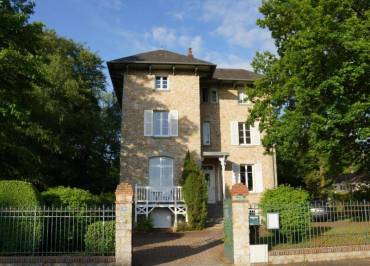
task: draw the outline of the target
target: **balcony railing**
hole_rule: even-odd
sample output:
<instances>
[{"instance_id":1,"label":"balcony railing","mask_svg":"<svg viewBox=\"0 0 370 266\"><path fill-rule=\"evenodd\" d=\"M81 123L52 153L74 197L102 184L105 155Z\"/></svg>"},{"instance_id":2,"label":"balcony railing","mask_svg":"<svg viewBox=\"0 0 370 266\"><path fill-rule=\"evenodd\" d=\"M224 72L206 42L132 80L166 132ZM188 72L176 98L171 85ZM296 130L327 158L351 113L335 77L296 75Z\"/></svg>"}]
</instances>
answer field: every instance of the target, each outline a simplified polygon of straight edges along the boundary
<instances>
[{"instance_id":1,"label":"balcony railing","mask_svg":"<svg viewBox=\"0 0 370 266\"><path fill-rule=\"evenodd\" d=\"M180 186L163 187L141 186L136 185L135 188L135 203L173 203L177 202L182 203L184 202L182 191L182 187Z\"/></svg>"}]
</instances>

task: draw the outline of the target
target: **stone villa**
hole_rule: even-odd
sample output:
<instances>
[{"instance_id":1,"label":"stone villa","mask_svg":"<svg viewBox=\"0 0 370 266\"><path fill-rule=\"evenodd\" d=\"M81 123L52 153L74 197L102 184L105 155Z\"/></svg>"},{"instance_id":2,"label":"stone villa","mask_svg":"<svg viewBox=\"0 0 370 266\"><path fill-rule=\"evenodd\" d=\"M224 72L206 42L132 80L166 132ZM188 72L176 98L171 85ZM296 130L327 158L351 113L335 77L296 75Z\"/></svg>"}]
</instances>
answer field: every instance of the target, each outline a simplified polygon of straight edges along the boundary
<instances>
[{"instance_id":1,"label":"stone villa","mask_svg":"<svg viewBox=\"0 0 370 266\"><path fill-rule=\"evenodd\" d=\"M135 221L139 215L151 215L156 227L171 227L179 215L186 215L186 207L183 202L179 182L185 155L188 150L194 153L205 174L208 184L208 201L211 207L222 209L222 200L229 197L229 189L235 183L243 182L249 187L251 203L258 202L260 195L265 189L277 186L276 165L275 156L266 154L260 140L261 135L257 124L248 128L245 123L251 105L244 92L244 87L250 85L259 78L258 74L242 69L233 69L217 68L215 64L194 58L190 48L187 56L164 50L151 51L109 61L108 66L115 92L121 105L122 114L121 171L121 180L130 181L135 187Z\"/></svg>"}]
</instances>

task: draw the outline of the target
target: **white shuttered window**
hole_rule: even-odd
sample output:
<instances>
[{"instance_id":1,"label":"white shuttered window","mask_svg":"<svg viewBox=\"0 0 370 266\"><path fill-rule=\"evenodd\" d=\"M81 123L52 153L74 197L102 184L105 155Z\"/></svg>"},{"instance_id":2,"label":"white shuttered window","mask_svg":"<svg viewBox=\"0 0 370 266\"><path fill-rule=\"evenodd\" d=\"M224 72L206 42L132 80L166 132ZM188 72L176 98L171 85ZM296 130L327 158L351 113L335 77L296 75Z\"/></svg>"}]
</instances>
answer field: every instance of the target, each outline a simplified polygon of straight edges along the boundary
<instances>
[{"instance_id":1,"label":"white shuttered window","mask_svg":"<svg viewBox=\"0 0 370 266\"><path fill-rule=\"evenodd\" d=\"M232 164L233 178L233 183L242 183L246 185L251 193L259 193L263 192L263 181L262 168L260 163L256 163L258 164Z\"/></svg>"},{"instance_id":2,"label":"white shuttered window","mask_svg":"<svg viewBox=\"0 0 370 266\"><path fill-rule=\"evenodd\" d=\"M144 136L166 137L173 136L178 136L178 111L174 110L172 111L168 111L144 110Z\"/></svg>"}]
</instances>

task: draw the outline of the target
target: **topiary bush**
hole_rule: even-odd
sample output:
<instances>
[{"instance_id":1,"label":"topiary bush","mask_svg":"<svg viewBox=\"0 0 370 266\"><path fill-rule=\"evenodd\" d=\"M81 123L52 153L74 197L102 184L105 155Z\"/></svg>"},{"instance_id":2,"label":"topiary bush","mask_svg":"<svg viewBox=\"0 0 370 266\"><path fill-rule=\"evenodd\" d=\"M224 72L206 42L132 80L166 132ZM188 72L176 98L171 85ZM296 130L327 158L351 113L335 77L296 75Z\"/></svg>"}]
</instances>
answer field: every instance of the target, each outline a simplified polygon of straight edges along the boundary
<instances>
[{"instance_id":1,"label":"topiary bush","mask_svg":"<svg viewBox=\"0 0 370 266\"><path fill-rule=\"evenodd\" d=\"M86 190L75 188L65 187L59 186L57 187L49 188L49 189L41 193L43 199L46 205L50 206L59 207L78 208L97 205L99 204L99 197Z\"/></svg>"},{"instance_id":2,"label":"topiary bush","mask_svg":"<svg viewBox=\"0 0 370 266\"><path fill-rule=\"evenodd\" d=\"M290 187L291 186L283 185L277 188L266 190L263 194L260 205L264 214L271 212L275 212L279 213L280 221L280 226L279 233L285 236L289 242L299 241L309 233L310 227L310 219L309 196L308 192L304 190Z\"/></svg>"},{"instance_id":3,"label":"topiary bush","mask_svg":"<svg viewBox=\"0 0 370 266\"><path fill-rule=\"evenodd\" d=\"M188 152L184 161L183 179L185 177L183 188L183 193L185 202L187 206L188 221L189 229L200 230L204 228L206 223L208 202L207 204L208 196L207 183L203 174L199 167L194 160L192 155Z\"/></svg>"},{"instance_id":4,"label":"topiary bush","mask_svg":"<svg viewBox=\"0 0 370 266\"><path fill-rule=\"evenodd\" d=\"M65 209L68 214L66 217L60 217L53 222L47 222L43 225L46 229L45 232L49 235L49 239L58 239L54 245L57 245L54 248L74 247L83 234L84 235L87 230L88 226L92 221L88 217L89 215L88 208L94 206L98 205L100 201L98 196L94 195L87 190L76 188L64 187L60 186L51 188L41 193L43 199L47 206ZM69 226L59 226L60 223Z\"/></svg>"},{"instance_id":5,"label":"topiary bush","mask_svg":"<svg viewBox=\"0 0 370 266\"><path fill-rule=\"evenodd\" d=\"M11 253L16 251L31 252L39 247L42 235L41 230L41 219L32 217L32 212L20 212L23 210L36 210L40 208L40 195L33 185L27 182L12 180L4 180L0 182L0 208L17 209L17 215L0 216L0 252L6 253L7 252Z\"/></svg>"},{"instance_id":6,"label":"topiary bush","mask_svg":"<svg viewBox=\"0 0 370 266\"><path fill-rule=\"evenodd\" d=\"M100 255L109 254L114 254L115 248L115 221L99 221L89 225L84 237L85 245L85 249L88 254L96 254Z\"/></svg>"}]
</instances>

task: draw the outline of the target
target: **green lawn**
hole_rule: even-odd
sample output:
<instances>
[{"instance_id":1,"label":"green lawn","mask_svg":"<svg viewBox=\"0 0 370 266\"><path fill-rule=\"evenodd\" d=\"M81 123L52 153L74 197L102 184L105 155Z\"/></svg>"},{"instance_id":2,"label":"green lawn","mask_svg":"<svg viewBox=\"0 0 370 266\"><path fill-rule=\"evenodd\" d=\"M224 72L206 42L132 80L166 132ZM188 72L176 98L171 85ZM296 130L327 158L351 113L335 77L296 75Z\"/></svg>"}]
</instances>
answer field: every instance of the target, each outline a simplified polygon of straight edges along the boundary
<instances>
[{"instance_id":1,"label":"green lawn","mask_svg":"<svg viewBox=\"0 0 370 266\"><path fill-rule=\"evenodd\" d=\"M262 225L259 229L259 237L255 238L255 244L268 244L270 249L282 249L301 248L324 247L338 246L370 244L370 222L360 222L341 221L337 222L328 222L312 223L310 232L307 232L307 236L304 238L296 238L295 240L289 241L282 235L275 234L270 230L265 230Z\"/></svg>"}]
</instances>

